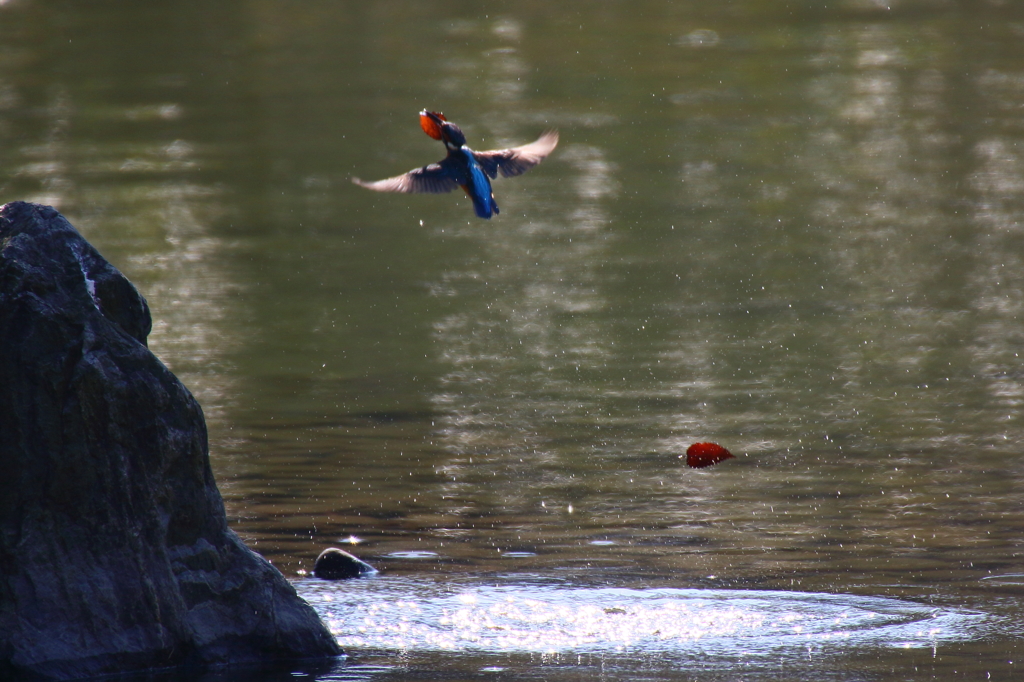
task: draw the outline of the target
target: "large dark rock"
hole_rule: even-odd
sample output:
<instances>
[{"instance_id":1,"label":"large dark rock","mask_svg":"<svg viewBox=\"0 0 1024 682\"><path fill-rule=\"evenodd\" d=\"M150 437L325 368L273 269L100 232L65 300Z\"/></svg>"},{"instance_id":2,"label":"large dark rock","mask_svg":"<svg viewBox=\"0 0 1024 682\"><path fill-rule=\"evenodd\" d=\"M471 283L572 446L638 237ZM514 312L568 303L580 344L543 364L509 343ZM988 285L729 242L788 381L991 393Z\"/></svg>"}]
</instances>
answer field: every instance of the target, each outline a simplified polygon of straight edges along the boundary
<instances>
[{"instance_id":1,"label":"large dark rock","mask_svg":"<svg viewBox=\"0 0 1024 682\"><path fill-rule=\"evenodd\" d=\"M273 566L247 548L227 526L224 508L209 465L206 430L201 408L185 387L145 346L152 322L146 302L130 282L98 254L58 212L48 207L18 202L0 207L0 679L67 678L164 666L259 662L275 659L339 655L337 643L317 615Z\"/></svg>"}]
</instances>

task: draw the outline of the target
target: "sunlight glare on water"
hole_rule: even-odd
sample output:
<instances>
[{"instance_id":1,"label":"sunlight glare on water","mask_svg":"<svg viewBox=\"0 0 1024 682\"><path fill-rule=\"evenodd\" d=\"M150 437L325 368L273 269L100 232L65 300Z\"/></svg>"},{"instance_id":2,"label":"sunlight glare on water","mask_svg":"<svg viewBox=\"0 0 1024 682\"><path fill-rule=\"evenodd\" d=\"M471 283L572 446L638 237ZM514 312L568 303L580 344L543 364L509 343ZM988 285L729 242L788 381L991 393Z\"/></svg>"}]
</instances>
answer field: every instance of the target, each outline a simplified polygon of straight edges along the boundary
<instances>
[{"instance_id":1,"label":"sunlight glare on water","mask_svg":"<svg viewBox=\"0 0 1024 682\"><path fill-rule=\"evenodd\" d=\"M916 649L971 638L990 626L990 617L970 611L936 608L895 599L796 592L723 590L590 588L565 585L531 584L518 575L514 585L497 585L458 581L442 583L415 578L384 578L337 584L308 580L298 582L299 591L320 612L345 650L404 651L460 651L484 653L595 654L631 653L679 657L696 656L726 659L757 657L806 657L809 652L824 654L839 645L847 654L851 648L903 647Z\"/></svg>"}]
</instances>

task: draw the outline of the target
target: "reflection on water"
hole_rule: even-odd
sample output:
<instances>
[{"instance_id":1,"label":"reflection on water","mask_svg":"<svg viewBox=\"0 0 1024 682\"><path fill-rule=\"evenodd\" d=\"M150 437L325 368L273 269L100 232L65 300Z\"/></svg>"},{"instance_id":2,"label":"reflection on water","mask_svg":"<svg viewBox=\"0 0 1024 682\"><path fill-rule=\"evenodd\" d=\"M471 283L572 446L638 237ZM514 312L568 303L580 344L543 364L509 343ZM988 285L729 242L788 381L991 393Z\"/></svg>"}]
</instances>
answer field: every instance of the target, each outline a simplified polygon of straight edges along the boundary
<instances>
[{"instance_id":1,"label":"reflection on water","mask_svg":"<svg viewBox=\"0 0 1024 682\"><path fill-rule=\"evenodd\" d=\"M607 416L594 390L582 377L607 365L614 342L605 337L600 320L608 305L599 269L613 244L601 202L615 191L608 164L598 149L569 146L561 155L578 169L573 178L578 198L571 203L569 216L535 221L516 230L497 225L474 229L487 246L487 256L470 271L445 273L443 295L470 301L434 325L442 362L451 369L439 379L441 390L431 398L441 420L437 424L440 445L452 455L438 470L447 478L444 495L453 500L464 499L466 481L479 480L481 468L496 456L518 473L508 479L502 491L505 506L523 506L522 497L537 484L535 475L557 466L566 433L556 425L576 426L597 422Z\"/></svg>"},{"instance_id":2,"label":"reflection on water","mask_svg":"<svg viewBox=\"0 0 1024 682\"><path fill-rule=\"evenodd\" d=\"M961 606L1003 617L988 640L970 630L902 656L897 648L847 662L884 679L883 669L994 672L977 661L1012 661L1024 523L1024 17L1019 4L906 1L781 4L608 2L581 11L527 0L482 9L433 3L306 3L301 7L251 0L229 10L191 4L140 6L118 0L89 7L16 0L0 3L0 200L29 199L55 205L139 285L155 313L151 347L200 398L209 421L213 465L235 529L291 576L301 575L324 546L359 536L357 551L399 584L431 575L569 575L605 586L706 590L710 600L735 588L854 594L849 603L814 596L814 608L858 608L917 618L917 603L955 618ZM533 140L545 127L562 131L560 149L527 176L494 184L503 214L491 221L472 220L464 197L378 196L350 187L354 173L380 178L441 153L415 121L420 108L443 109L486 149ZM433 659L411 672L465 677L528 673L536 660ZM680 456L695 441L720 441L737 458L701 472L685 468ZM594 628L614 628L643 598L595 614ZM856 601L861 596L909 599L910 612ZM539 607L560 614L564 592L545 593ZM587 664L551 675L593 679ZM488 604L499 598L479 584L467 589ZM611 593L587 590L579 608Z\"/></svg>"}]
</instances>

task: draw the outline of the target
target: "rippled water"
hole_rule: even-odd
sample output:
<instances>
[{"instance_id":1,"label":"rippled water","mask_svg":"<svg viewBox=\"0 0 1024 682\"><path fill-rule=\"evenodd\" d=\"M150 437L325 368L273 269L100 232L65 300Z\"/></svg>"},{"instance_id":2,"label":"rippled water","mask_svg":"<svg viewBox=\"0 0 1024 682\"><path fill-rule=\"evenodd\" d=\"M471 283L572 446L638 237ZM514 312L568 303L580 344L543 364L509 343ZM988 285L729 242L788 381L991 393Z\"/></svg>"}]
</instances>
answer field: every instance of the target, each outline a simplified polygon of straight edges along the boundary
<instances>
[{"instance_id":1,"label":"rippled water","mask_svg":"<svg viewBox=\"0 0 1024 682\"><path fill-rule=\"evenodd\" d=\"M498 577L491 583L463 579L445 580L415 578L369 579L342 585L306 580L297 585L304 597L320 611L342 645L349 651L465 651L473 653L533 653L549 655L628 655L656 658L662 661L700 657L704 663L720 667L748 659L779 661L831 655L854 648L883 647L918 648L977 638L994 629L984 614L931 607L885 598L773 591L653 588L648 589L590 588L530 581L528 574Z\"/></svg>"},{"instance_id":2,"label":"rippled water","mask_svg":"<svg viewBox=\"0 0 1024 682\"><path fill-rule=\"evenodd\" d=\"M652 635L628 655L574 644L553 654L522 648L495 654L457 637L454 650L373 643L336 669L306 671L315 677L622 679L1013 679L1019 666L1024 510L1022 315L1024 311L1024 14L1019 3L849 0L825 3L611 1L570 7L528 0L477 7L430 2L173 4L0 2L0 201L27 199L55 205L144 292L156 316L150 346L198 396L209 422L213 465L233 527L337 621L344 598L385 605L384 632L403 599L431 614L458 613L460 593L480 600L466 612L480 618L509 594L528 617L531 599L554 617L529 627L505 614L501 626L541 638L562 613L591 614L606 641L626 641L614 626L698 609L735 636L699 642L721 653L713 663L683 646L666 651ZM501 216L479 222L464 197L380 195L350 185L349 177L382 178L441 158L441 147L418 130L416 111L441 108L480 149L520 144L555 126L562 140L552 157L524 176L494 183ZM799 647L789 638L752 668L727 651L791 612L803 614L819 633L851 632L847 643L797 666ZM318 552L340 544L383 570L374 581L326 586L306 577ZM715 467L692 471L681 458L690 443L718 441L738 456ZM830 627L839 612L869 616L879 627ZM936 613L943 635L915 635Z\"/></svg>"}]
</instances>

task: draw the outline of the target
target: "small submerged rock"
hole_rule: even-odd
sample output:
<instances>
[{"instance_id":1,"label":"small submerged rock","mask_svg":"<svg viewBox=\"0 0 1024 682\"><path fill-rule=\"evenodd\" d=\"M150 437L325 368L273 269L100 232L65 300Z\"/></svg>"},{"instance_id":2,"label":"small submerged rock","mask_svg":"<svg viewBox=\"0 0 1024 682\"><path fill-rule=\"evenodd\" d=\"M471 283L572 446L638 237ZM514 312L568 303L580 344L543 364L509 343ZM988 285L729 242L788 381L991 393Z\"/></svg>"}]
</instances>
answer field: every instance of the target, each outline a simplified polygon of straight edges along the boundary
<instances>
[{"instance_id":1,"label":"small submerged rock","mask_svg":"<svg viewBox=\"0 0 1024 682\"><path fill-rule=\"evenodd\" d=\"M321 579L332 580L348 579L378 573L375 568L351 554L336 548L328 548L319 555L314 566L313 575Z\"/></svg>"}]
</instances>

